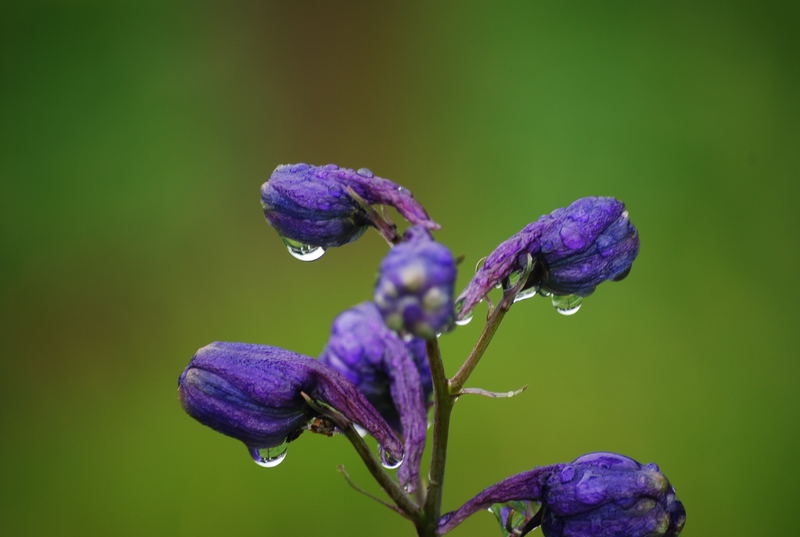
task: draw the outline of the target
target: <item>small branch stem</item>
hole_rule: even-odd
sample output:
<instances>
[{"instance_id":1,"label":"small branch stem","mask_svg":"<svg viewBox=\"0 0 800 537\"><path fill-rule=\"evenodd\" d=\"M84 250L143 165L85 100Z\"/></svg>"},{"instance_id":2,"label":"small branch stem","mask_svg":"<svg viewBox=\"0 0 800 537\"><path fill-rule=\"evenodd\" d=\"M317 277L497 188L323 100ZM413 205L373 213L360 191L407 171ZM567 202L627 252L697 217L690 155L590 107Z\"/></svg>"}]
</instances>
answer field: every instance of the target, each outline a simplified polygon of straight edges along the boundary
<instances>
[{"instance_id":1,"label":"small branch stem","mask_svg":"<svg viewBox=\"0 0 800 537\"><path fill-rule=\"evenodd\" d=\"M337 470L341 473L348 484L356 491L390 509L408 519L409 515L399 508L375 496L359 486L353 481L343 465L338 465Z\"/></svg>"},{"instance_id":2,"label":"small branch stem","mask_svg":"<svg viewBox=\"0 0 800 537\"><path fill-rule=\"evenodd\" d=\"M348 194L357 202L381 236L385 239L389 246L391 247L400 242L401 239L397 232L396 225L386 218L360 196L351 187L347 187Z\"/></svg>"},{"instance_id":3,"label":"small branch stem","mask_svg":"<svg viewBox=\"0 0 800 537\"><path fill-rule=\"evenodd\" d=\"M346 417L333 409L319 405L309 396L301 391L301 394L309 405L316 411L328 418L337 426L351 443L362 460L370 473L389 496L394 501L398 508L404 512L413 520L419 519L420 508L404 493L400 487L384 470L370 449Z\"/></svg>"}]
</instances>

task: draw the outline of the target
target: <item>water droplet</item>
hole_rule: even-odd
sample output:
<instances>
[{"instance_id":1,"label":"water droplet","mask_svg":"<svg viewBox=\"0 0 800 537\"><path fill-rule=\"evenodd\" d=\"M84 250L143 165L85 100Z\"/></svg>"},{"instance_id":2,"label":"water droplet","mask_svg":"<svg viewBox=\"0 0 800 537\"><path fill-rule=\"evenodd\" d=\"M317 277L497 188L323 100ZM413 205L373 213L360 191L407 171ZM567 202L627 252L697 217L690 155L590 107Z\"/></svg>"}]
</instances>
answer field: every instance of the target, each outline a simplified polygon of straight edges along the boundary
<instances>
[{"instance_id":1,"label":"water droplet","mask_svg":"<svg viewBox=\"0 0 800 537\"><path fill-rule=\"evenodd\" d=\"M540 287L537 292L538 292L539 295L543 297L548 297L552 295L552 292L544 288Z\"/></svg>"},{"instance_id":2,"label":"water droplet","mask_svg":"<svg viewBox=\"0 0 800 537\"><path fill-rule=\"evenodd\" d=\"M558 296L554 295L551 300L553 305L558 313L569 316L577 312L581 307L584 298L582 296L574 295L564 295Z\"/></svg>"},{"instance_id":3,"label":"water droplet","mask_svg":"<svg viewBox=\"0 0 800 537\"><path fill-rule=\"evenodd\" d=\"M458 326L466 326L472 321L473 317L473 311L471 311L462 319L456 319L454 323ZM454 304L454 309L457 315L458 315L463 307L464 303L464 299L460 299Z\"/></svg>"},{"instance_id":4,"label":"water droplet","mask_svg":"<svg viewBox=\"0 0 800 537\"><path fill-rule=\"evenodd\" d=\"M478 260L475 266L475 271L476 273L482 268L485 263L487 259L487 255Z\"/></svg>"},{"instance_id":5,"label":"water droplet","mask_svg":"<svg viewBox=\"0 0 800 537\"><path fill-rule=\"evenodd\" d=\"M299 260L307 262L314 261L322 257L326 251L324 247L304 244L294 240L285 237L281 237L290 255Z\"/></svg>"},{"instance_id":6,"label":"water droplet","mask_svg":"<svg viewBox=\"0 0 800 537\"><path fill-rule=\"evenodd\" d=\"M514 303L529 299L533 297L538 293L536 287L532 287L521 291L516 295L514 299Z\"/></svg>"},{"instance_id":7,"label":"water droplet","mask_svg":"<svg viewBox=\"0 0 800 537\"><path fill-rule=\"evenodd\" d=\"M469 324L472 320L474 315L471 311L467 316L462 319L457 319L454 323L458 326L465 326Z\"/></svg>"},{"instance_id":8,"label":"water droplet","mask_svg":"<svg viewBox=\"0 0 800 537\"><path fill-rule=\"evenodd\" d=\"M262 467L269 468L276 467L285 459L288 452L288 444L285 442L278 446L270 448L248 448L249 452L255 463Z\"/></svg>"},{"instance_id":9,"label":"water droplet","mask_svg":"<svg viewBox=\"0 0 800 537\"><path fill-rule=\"evenodd\" d=\"M368 434L366 430L364 428L357 424L353 423L353 426L355 430L359 435L360 437L364 438Z\"/></svg>"},{"instance_id":10,"label":"water droplet","mask_svg":"<svg viewBox=\"0 0 800 537\"><path fill-rule=\"evenodd\" d=\"M375 177L373 173L370 169L366 168L359 168L356 172L357 174L362 176L365 177L370 178Z\"/></svg>"},{"instance_id":11,"label":"water droplet","mask_svg":"<svg viewBox=\"0 0 800 537\"><path fill-rule=\"evenodd\" d=\"M404 459L396 460L382 448L380 450L380 458L382 466L387 469L395 469L402 465Z\"/></svg>"}]
</instances>

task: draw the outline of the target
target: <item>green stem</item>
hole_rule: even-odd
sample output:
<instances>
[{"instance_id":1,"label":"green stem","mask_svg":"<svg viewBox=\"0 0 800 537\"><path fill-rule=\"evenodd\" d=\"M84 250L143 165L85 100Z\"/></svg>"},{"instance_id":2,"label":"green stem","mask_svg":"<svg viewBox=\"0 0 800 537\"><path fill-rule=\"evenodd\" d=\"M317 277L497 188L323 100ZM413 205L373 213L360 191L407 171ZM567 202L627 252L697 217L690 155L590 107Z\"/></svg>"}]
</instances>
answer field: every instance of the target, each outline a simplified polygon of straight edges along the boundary
<instances>
[{"instance_id":1,"label":"green stem","mask_svg":"<svg viewBox=\"0 0 800 537\"><path fill-rule=\"evenodd\" d=\"M434 413L432 455L429 476L429 482L423 512L422 524L417 526L418 534L422 537L432 537L436 535L436 530L441 513L441 506L449 429L451 414L455 398L451 396L448 387L448 381L443 366L437 338L426 340L426 346L434 389Z\"/></svg>"}]
</instances>

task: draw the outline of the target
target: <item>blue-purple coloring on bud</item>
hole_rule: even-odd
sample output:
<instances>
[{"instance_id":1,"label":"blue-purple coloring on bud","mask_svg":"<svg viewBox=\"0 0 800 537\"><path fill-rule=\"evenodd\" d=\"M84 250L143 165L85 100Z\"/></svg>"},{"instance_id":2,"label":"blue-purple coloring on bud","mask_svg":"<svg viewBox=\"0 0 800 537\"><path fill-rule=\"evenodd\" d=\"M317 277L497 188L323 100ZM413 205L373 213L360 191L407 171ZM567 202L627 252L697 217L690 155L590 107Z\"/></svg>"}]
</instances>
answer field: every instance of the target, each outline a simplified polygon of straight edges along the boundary
<instances>
[{"instance_id":1,"label":"blue-purple coloring on bud","mask_svg":"<svg viewBox=\"0 0 800 537\"><path fill-rule=\"evenodd\" d=\"M333 408L368 431L391 456L399 459L403 457L402 445L386 422L355 386L336 370L314 359L278 347L242 343L214 342L198 350L179 378L179 389L181 401L186 412L197 420L217 431L242 441L257 462L261 461L259 450L277 448L300 435L309 421L317 415L302 396L301 392Z\"/></svg>"},{"instance_id":2,"label":"blue-purple coloring on bud","mask_svg":"<svg viewBox=\"0 0 800 537\"><path fill-rule=\"evenodd\" d=\"M424 449L427 423L427 407L432 388L432 382L426 356L425 342L417 337L406 342L387 328L374 302L365 302L343 312L337 316L333 323L330 338L320 357L320 361L338 370L359 389L386 420L395 431L402 433L405 445L405 458L398 472L398 477L408 492L414 491L417 481L420 460Z\"/></svg>"},{"instance_id":3,"label":"blue-purple coloring on bud","mask_svg":"<svg viewBox=\"0 0 800 537\"><path fill-rule=\"evenodd\" d=\"M599 452L585 455L568 464L559 464L538 468L512 476L486 489L453 512L445 514L440 520L439 533L443 534L451 530L476 511L487 508L493 504L517 500L541 502L542 514L538 515L545 537L676 537L684 527L686 517L683 505L676 497L674 489L656 464L641 464L630 458L613 453Z\"/></svg>"},{"instance_id":4,"label":"blue-purple coloring on bud","mask_svg":"<svg viewBox=\"0 0 800 537\"><path fill-rule=\"evenodd\" d=\"M459 318L464 318L491 289L507 280L514 273L520 273L526 268L529 254L534 264L523 289L535 289L546 295L577 297L576 302L592 293L599 284L607 280L620 280L627 275L639 249L638 234L630 219L623 203L611 197L585 197L577 200L565 208L561 208L539 218L499 245L487 258L459 298Z\"/></svg>"},{"instance_id":5,"label":"blue-purple coloring on bud","mask_svg":"<svg viewBox=\"0 0 800 537\"><path fill-rule=\"evenodd\" d=\"M387 326L396 331L404 331L422 338L429 339L451 328L454 319L453 288L456 275L456 263L448 248L433 240L429 232L420 226L413 226L406 231L403 242L393 247L381 263L374 298Z\"/></svg>"},{"instance_id":6,"label":"blue-purple coloring on bud","mask_svg":"<svg viewBox=\"0 0 800 537\"><path fill-rule=\"evenodd\" d=\"M261 200L266 218L297 256L302 259L302 252L317 251L324 252L325 248L345 245L357 239L372 222L359 201L351 195L351 190L368 205L387 205L393 207L410 222L431 229L439 229L438 224L431 220L424 209L407 189L389 180L375 176L371 171L363 168L356 171L334 165L316 166L301 164L279 165L261 188ZM315 259L312 252L307 260Z\"/></svg>"}]
</instances>

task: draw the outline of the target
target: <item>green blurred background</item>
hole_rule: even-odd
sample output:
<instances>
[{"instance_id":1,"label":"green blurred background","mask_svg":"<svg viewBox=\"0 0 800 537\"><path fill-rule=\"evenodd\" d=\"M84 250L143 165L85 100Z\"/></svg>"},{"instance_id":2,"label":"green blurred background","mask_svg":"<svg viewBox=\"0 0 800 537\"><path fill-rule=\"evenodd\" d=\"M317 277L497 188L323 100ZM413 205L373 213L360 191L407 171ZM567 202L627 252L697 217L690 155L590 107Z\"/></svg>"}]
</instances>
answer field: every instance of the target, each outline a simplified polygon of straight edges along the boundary
<instances>
[{"instance_id":1,"label":"green blurred background","mask_svg":"<svg viewBox=\"0 0 800 537\"><path fill-rule=\"evenodd\" d=\"M179 407L175 380L195 349L213 340L269 343L316 356L325 343L331 320L340 310L370 297L376 268L386 249L375 233L312 264L292 260L260 212L258 188L277 164L303 161L369 168L409 187L444 227L436 237L465 257L458 286L465 284L477 259L537 216L585 195L613 195L626 201L642 238L641 254L626 282L602 285L575 317L558 316L543 298L515 306L470 384L498 391L531 384L525 395L507 401L465 397L456 405L444 505L452 509L481 488L509 474L597 450L614 450L661 465L688 508L687 537L787 535L796 527L797 361L798 168L797 10L788 2L527 2L493 5L381 3L353 8L338 3L196 4L23 3L5 7L2 19L2 314L2 534L20 536L413 535L411 525L349 489L334 468L343 462L357 481L376 491L345 439L306 435L293 445L284 464L270 471L253 465L241 444L194 423ZM447 370L453 373L481 329L479 320L442 338ZM490 516L481 512L452 535L499 535Z\"/></svg>"}]
</instances>

